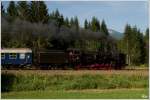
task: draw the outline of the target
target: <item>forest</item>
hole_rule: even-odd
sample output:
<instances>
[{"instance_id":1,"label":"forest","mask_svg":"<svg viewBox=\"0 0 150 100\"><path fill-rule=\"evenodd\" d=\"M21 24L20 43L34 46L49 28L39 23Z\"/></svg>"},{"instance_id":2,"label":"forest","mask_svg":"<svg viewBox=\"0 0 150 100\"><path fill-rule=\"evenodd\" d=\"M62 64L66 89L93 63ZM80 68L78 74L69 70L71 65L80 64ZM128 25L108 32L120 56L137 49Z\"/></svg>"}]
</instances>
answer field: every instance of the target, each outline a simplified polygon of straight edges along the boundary
<instances>
[{"instance_id":1,"label":"forest","mask_svg":"<svg viewBox=\"0 0 150 100\"><path fill-rule=\"evenodd\" d=\"M124 29L123 36L121 39L116 39L109 35L108 28L106 24L104 19L100 20L94 16L92 18L89 22L86 18L84 22L84 27L81 27L79 23L80 23L77 16L75 16L71 18L66 17L66 18L60 13L58 9L54 11L48 12L48 9L44 1L33 1L29 2L25 1L17 1L19 2L10 1L8 6L6 9L1 2L1 47L4 48L31 48L32 50L47 49L58 49L65 50L68 48L79 48L82 50L86 50L97 51L99 50L106 53L114 53L118 51L123 53L127 55L127 64L130 65L139 65L144 64L148 65L149 53L149 28L147 28L145 32L141 32L140 29L138 29L136 25L134 26L129 25L131 24L127 24Z\"/></svg>"}]
</instances>

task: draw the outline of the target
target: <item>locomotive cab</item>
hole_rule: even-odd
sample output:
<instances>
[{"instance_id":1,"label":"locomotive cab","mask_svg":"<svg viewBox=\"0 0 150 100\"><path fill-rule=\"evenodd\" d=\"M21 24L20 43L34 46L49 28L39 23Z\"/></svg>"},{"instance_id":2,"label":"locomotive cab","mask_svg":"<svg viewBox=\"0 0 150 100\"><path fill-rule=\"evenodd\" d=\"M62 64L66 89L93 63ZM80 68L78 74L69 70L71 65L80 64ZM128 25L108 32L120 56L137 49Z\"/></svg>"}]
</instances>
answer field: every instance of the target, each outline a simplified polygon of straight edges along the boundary
<instances>
[{"instance_id":1,"label":"locomotive cab","mask_svg":"<svg viewBox=\"0 0 150 100\"><path fill-rule=\"evenodd\" d=\"M81 51L78 49L72 48L68 48L67 51L69 63L74 66L74 65L78 65L76 64L80 63L80 59Z\"/></svg>"}]
</instances>

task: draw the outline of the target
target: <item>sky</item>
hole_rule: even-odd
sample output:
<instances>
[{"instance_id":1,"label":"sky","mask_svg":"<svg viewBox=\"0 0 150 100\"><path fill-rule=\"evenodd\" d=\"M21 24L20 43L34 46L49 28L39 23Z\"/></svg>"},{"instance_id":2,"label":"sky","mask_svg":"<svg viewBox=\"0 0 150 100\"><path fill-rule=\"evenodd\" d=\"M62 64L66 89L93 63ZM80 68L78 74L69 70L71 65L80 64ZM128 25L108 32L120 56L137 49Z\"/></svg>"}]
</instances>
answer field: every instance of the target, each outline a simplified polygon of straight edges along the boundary
<instances>
[{"instance_id":1,"label":"sky","mask_svg":"<svg viewBox=\"0 0 150 100\"><path fill-rule=\"evenodd\" d=\"M58 9L61 14L65 17L71 18L72 17L77 16L79 20L81 28L82 27L84 26L84 20L86 19L90 22L93 16L97 17L100 21L100 22L104 19L109 29L113 29L119 32L123 32L126 24L128 23L129 24L133 26L135 25L143 32L145 32L146 28L148 28L148 2L146 1L45 1L46 6L47 5L49 13L57 9ZM8 2L2 2L5 8L8 6Z\"/></svg>"}]
</instances>

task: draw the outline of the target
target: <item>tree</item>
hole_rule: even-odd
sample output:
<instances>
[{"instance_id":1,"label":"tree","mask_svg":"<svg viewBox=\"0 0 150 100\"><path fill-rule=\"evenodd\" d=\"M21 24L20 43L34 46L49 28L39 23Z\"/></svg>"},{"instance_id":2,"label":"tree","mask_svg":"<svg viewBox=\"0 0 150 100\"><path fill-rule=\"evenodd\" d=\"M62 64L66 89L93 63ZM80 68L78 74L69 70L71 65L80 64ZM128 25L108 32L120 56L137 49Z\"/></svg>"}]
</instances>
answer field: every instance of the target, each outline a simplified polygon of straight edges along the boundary
<instances>
[{"instance_id":1,"label":"tree","mask_svg":"<svg viewBox=\"0 0 150 100\"><path fill-rule=\"evenodd\" d=\"M109 34L109 33L106 25L104 20L103 19L101 26L100 31L101 29L101 33L102 31L107 37Z\"/></svg>"},{"instance_id":2,"label":"tree","mask_svg":"<svg viewBox=\"0 0 150 100\"><path fill-rule=\"evenodd\" d=\"M60 14L57 8L54 15L56 19L60 17Z\"/></svg>"},{"instance_id":3,"label":"tree","mask_svg":"<svg viewBox=\"0 0 150 100\"><path fill-rule=\"evenodd\" d=\"M31 22L38 22L47 23L49 18L48 11L48 10L44 2L45 1L31 1L30 8L31 15L30 13L31 16L30 19Z\"/></svg>"},{"instance_id":4,"label":"tree","mask_svg":"<svg viewBox=\"0 0 150 100\"><path fill-rule=\"evenodd\" d=\"M123 40L122 38L121 42L122 46L119 47L121 47L121 51L125 53L127 56L127 63L129 66L132 65L139 65L144 63L145 59L145 55L144 44L143 35L140 31L136 26L132 27L128 24L127 24L125 28Z\"/></svg>"},{"instance_id":5,"label":"tree","mask_svg":"<svg viewBox=\"0 0 150 100\"><path fill-rule=\"evenodd\" d=\"M33 22L38 22L38 21L37 17L38 19L37 15L38 16L36 2L35 1L31 1L30 4L30 21Z\"/></svg>"},{"instance_id":6,"label":"tree","mask_svg":"<svg viewBox=\"0 0 150 100\"><path fill-rule=\"evenodd\" d=\"M58 27L60 28L63 24L64 26L64 19L63 15L59 15L61 16L57 19L58 23Z\"/></svg>"},{"instance_id":7,"label":"tree","mask_svg":"<svg viewBox=\"0 0 150 100\"><path fill-rule=\"evenodd\" d=\"M3 17L5 14L5 10L3 5L1 1L1 13Z\"/></svg>"},{"instance_id":8,"label":"tree","mask_svg":"<svg viewBox=\"0 0 150 100\"><path fill-rule=\"evenodd\" d=\"M100 31L100 27L99 20L95 17L93 17L91 23L91 27L92 31L96 32Z\"/></svg>"},{"instance_id":9,"label":"tree","mask_svg":"<svg viewBox=\"0 0 150 100\"><path fill-rule=\"evenodd\" d=\"M70 25L73 26L74 24L74 20L71 16L70 23Z\"/></svg>"},{"instance_id":10,"label":"tree","mask_svg":"<svg viewBox=\"0 0 150 100\"><path fill-rule=\"evenodd\" d=\"M91 22L89 20L88 25L88 29L92 30Z\"/></svg>"},{"instance_id":11,"label":"tree","mask_svg":"<svg viewBox=\"0 0 150 100\"><path fill-rule=\"evenodd\" d=\"M140 59L139 57L140 61L140 62L138 63L143 64L145 63L145 59L146 53L145 48L144 37L143 33L140 32L140 28L137 32L138 34L138 39L137 40L139 41L139 45L140 51L139 49L140 53Z\"/></svg>"},{"instance_id":12,"label":"tree","mask_svg":"<svg viewBox=\"0 0 150 100\"><path fill-rule=\"evenodd\" d=\"M85 19L84 24L84 28L87 29L88 29L88 23L87 19Z\"/></svg>"},{"instance_id":13,"label":"tree","mask_svg":"<svg viewBox=\"0 0 150 100\"><path fill-rule=\"evenodd\" d=\"M48 10L46 4L45 5L44 1L39 1L39 20L43 23L47 23L48 21L49 15L48 14Z\"/></svg>"},{"instance_id":14,"label":"tree","mask_svg":"<svg viewBox=\"0 0 150 100\"><path fill-rule=\"evenodd\" d=\"M100 23L98 19L96 19L96 24L95 22L97 29L97 31L100 31Z\"/></svg>"},{"instance_id":15,"label":"tree","mask_svg":"<svg viewBox=\"0 0 150 100\"><path fill-rule=\"evenodd\" d=\"M131 39L131 27L128 23L125 27L123 40L123 44L121 44L125 46L122 48L122 51L127 55L126 59L127 57L127 64L130 65L130 51L131 45L130 47Z\"/></svg>"},{"instance_id":16,"label":"tree","mask_svg":"<svg viewBox=\"0 0 150 100\"><path fill-rule=\"evenodd\" d=\"M10 1L9 5L7 9L7 11L8 15L14 18L16 18L18 15L17 8L14 1Z\"/></svg>"},{"instance_id":17,"label":"tree","mask_svg":"<svg viewBox=\"0 0 150 100\"><path fill-rule=\"evenodd\" d=\"M64 19L63 15L59 13L59 10L57 8L55 12L54 10L50 15L50 20L56 21L56 23L59 29L62 25L66 25L66 23L69 28L69 21L67 17L67 24L66 21L65 23L66 19Z\"/></svg>"},{"instance_id":18,"label":"tree","mask_svg":"<svg viewBox=\"0 0 150 100\"><path fill-rule=\"evenodd\" d=\"M147 65L148 67L149 59L149 28L147 28L145 34L144 38L145 46L145 54L146 52L145 57L145 62Z\"/></svg>"},{"instance_id":19,"label":"tree","mask_svg":"<svg viewBox=\"0 0 150 100\"><path fill-rule=\"evenodd\" d=\"M29 20L30 12L29 6L26 1L18 1L18 7L17 5L18 10L18 14L20 19L25 20Z\"/></svg>"},{"instance_id":20,"label":"tree","mask_svg":"<svg viewBox=\"0 0 150 100\"><path fill-rule=\"evenodd\" d=\"M74 25L75 23L76 30L79 30L79 22L77 16L75 16L74 21Z\"/></svg>"},{"instance_id":21,"label":"tree","mask_svg":"<svg viewBox=\"0 0 150 100\"><path fill-rule=\"evenodd\" d=\"M64 20L65 26L69 27L70 26L68 17L66 17L65 22Z\"/></svg>"},{"instance_id":22,"label":"tree","mask_svg":"<svg viewBox=\"0 0 150 100\"><path fill-rule=\"evenodd\" d=\"M132 38L131 43L130 43L132 47L130 47L131 55L130 53L131 59L131 64L134 65L138 65L143 64L145 60L143 59L145 58L144 55L145 57L144 46L143 35L140 31L140 29L139 31L135 25L132 29Z\"/></svg>"}]
</instances>

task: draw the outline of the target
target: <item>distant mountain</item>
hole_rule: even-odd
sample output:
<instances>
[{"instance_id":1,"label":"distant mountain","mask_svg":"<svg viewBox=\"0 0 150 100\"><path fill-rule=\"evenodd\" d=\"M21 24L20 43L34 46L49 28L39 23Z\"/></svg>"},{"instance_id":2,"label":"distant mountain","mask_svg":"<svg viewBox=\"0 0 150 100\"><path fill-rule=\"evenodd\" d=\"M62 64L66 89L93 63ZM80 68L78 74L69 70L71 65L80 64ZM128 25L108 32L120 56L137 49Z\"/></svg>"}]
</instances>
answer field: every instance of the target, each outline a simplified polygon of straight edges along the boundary
<instances>
[{"instance_id":1,"label":"distant mountain","mask_svg":"<svg viewBox=\"0 0 150 100\"><path fill-rule=\"evenodd\" d=\"M117 39L121 39L123 37L123 33L121 33L112 29L108 29L108 30L110 34L110 36L111 36Z\"/></svg>"}]
</instances>

